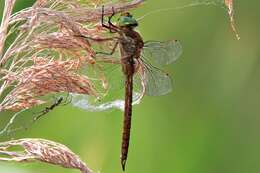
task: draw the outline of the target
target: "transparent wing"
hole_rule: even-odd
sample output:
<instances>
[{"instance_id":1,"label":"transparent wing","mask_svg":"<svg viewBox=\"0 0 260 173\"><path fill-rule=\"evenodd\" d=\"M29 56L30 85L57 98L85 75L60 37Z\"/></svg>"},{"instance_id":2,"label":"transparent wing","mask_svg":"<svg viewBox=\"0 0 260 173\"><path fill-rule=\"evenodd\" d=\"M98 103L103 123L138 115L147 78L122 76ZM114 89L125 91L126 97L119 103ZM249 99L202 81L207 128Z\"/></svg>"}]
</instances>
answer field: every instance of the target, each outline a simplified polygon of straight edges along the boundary
<instances>
[{"instance_id":1,"label":"transparent wing","mask_svg":"<svg viewBox=\"0 0 260 173\"><path fill-rule=\"evenodd\" d=\"M158 65L163 65L170 64L177 60L180 56L182 53L182 48L181 43L177 40L173 40L165 42L155 41L151 41L145 42L145 44L142 53L144 58L145 57L152 63L154 63Z\"/></svg>"},{"instance_id":2,"label":"transparent wing","mask_svg":"<svg viewBox=\"0 0 260 173\"><path fill-rule=\"evenodd\" d=\"M99 69L102 71L102 75L105 77L107 88L106 92L99 98L94 98L90 96L79 94L72 94L72 105L88 111L104 111L109 110L114 108L122 110L124 110L125 98L125 77L122 71L122 67L121 66L120 61L116 62L117 61L115 60L120 60L115 58L111 59L107 58L108 59L99 59L99 64L103 66ZM134 81L133 101L132 105L139 104L143 95L143 89L141 84L140 86L140 76L136 75L134 77Z\"/></svg>"},{"instance_id":3,"label":"transparent wing","mask_svg":"<svg viewBox=\"0 0 260 173\"><path fill-rule=\"evenodd\" d=\"M167 94L171 92L172 90L172 80L168 73L167 73L153 65L153 64L161 66L164 65L170 64L177 60L180 56L182 53L182 48L181 43L177 40L172 40L170 41L165 42L155 41L151 41L145 42L141 57L141 70L140 74L141 74L145 89L146 96L147 95L154 96L158 96Z\"/></svg>"},{"instance_id":4,"label":"transparent wing","mask_svg":"<svg viewBox=\"0 0 260 173\"><path fill-rule=\"evenodd\" d=\"M140 74L141 74L145 89L145 94L151 96L158 96L165 95L171 92L172 90L172 80L168 73L167 73L156 67L150 64L148 60L143 57L142 60L141 70Z\"/></svg>"},{"instance_id":5,"label":"transparent wing","mask_svg":"<svg viewBox=\"0 0 260 173\"><path fill-rule=\"evenodd\" d=\"M152 65L153 63L160 65L169 64L173 62L181 55L182 51L179 41L174 40L166 42L152 41L146 42L143 50L142 55L140 62L141 67L139 71L138 70L139 75L134 75L134 89L133 104L139 104L144 94L152 96L158 96L167 94L172 91L172 82L171 78L168 74L156 67ZM107 82L108 89L104 96L98 99L83 95L73 95L72 103L74 106L82 108L86 110L93 111L104 111L113 108L117 108L123 110L124 106L124 81L125 79L121 69L121 65L119 59L120 55L115 55L116 58L109 57L98 60L104 63L101 70Z\"/></svg>"}]
</instances>

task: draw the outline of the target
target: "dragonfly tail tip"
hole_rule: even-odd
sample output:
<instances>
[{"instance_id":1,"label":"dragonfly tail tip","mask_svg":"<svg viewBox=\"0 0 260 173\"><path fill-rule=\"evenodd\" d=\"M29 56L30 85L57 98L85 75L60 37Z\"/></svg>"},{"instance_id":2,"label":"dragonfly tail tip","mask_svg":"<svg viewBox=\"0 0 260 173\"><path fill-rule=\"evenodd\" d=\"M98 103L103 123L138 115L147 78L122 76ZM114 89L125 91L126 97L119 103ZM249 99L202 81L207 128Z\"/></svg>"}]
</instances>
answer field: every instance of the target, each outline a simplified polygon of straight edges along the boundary
<instances>
[{"instance_id":1,"label":"dragonfly tail tip","mask_svg":"<svg viewBox=\"0 0 260 173\"><path fill-rule=\"evenodd\" d=\"M122 159L121 162L123 172L124 170L125 172L126 160L126 159Z\"/></svg>"}]
</instances>

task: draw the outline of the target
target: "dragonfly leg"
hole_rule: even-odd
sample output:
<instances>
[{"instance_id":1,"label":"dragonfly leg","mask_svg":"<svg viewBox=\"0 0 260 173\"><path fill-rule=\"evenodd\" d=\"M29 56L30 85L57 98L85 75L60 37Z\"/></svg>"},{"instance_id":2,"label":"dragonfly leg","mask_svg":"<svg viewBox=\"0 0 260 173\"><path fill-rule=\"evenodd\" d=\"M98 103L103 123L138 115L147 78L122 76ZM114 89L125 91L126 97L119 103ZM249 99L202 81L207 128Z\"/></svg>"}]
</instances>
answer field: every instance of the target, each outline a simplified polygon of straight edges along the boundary
<instances>
[{"instance_id":1,"label":"dragonfly leg","mask_svg":"<svg viewBox=\"0 0 260 173\"><path fill-rule=\"evenodd\" d=\"M119 38L115 37L103 38L95 38L82 35L73 35L76 37L80 37L94 41L100 42L111 41Z\"/></svg>"},{"instance_id":2,"label":"dragonfly leg","mask_svg":"<svg viewBox=\"0 0 260 173\"><path fill-rule=\"evenodd\" d=\"M109 25L106 25L104 22L104 4L102 7L102 14L101 21L102 27L109 29L110 32L113 33L117 33L118 32L118 28L114 25L112 24L111 20L112 18L115 14L114 8L112 7L113 12L111 16L109 18L109 22L108 20Z\"/></svg>"},{"instance_id":3,"label":"dragonfly leg","mask_svg":"<svg viewBox=\"0 0 260 173\"><path fill-rule=\"evenodd\" d=\"M112 14L113 15L109 16L108 20L109 19L108 21L109 25L114 26L116 25L113 25L113 23L111 21L112 18L114 17L115 13L114 7L112 7Z\"/></svg>"},{"instance_id":4,"label":"dragonfly leg","mask_svg":"<svg viewBox=\"0 0 260 173\"><path fill-rule=\"evenodd\" d=\"M115 51L118 46L118 43L120 42L117 41L114 46L111 52L96 52L96 54L110 55L113 55Z\"/></svg>"},{"instance_id":5,"label":"dragonfly leg","mask_svg":"<svg viewBox=\"0 0 260 173\"><path fill-rule=\"evenodd\" d=\"M112 15L110 16L109 17L108 23L110 28L110 32L112 33L116 33L117 32L113 32L111 29L113 26L113 28L117 28L118 27L114 25L111 21L115 14L115 11L113 6L112 9Z\"/></svg>"}]
</instances>

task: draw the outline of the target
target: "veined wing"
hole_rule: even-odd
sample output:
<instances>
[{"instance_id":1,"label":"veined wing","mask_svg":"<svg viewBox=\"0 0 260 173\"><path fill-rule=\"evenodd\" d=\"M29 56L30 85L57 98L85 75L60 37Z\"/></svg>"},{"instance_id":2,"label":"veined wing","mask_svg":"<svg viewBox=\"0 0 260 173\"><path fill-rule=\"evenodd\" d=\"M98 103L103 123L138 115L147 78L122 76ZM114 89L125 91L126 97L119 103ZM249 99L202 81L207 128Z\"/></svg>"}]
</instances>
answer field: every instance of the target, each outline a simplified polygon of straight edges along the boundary
<instances>
[{"instance_id":1,"label":"veined wing","mask_svg":"<svg viewBox=\"0 0 260 173\"><path fill-rule=\"evenodd\" d=\"M104 77L104 81L106 86L106 92L100 95L100 98L94 98L91 96L79 94L72 94L72 102L73 106L81 108L88 111L104 111L109 110L114 108L119 109L123 111L125 103L125 76L122 71L122 67L119 59L115 57L108 56L105 58L99 58L98 62L99 66L99 70L89 70L92 71L98 72L99 75ZM139 104L143 96L144 91L140 81L140 76L135 74L134 78L133 97L133 105Z\"/></svg>"},{"instance_id":2,"label":"veined wing","mask_svg":"<svg viewBox=\"0 0 260 173\"><path fill-rule=\"evenodd\" d=\"M147 58L152 63L154 63L158 65L163 65L170 64L174 62L179 58L182 53L182 48L181 43L177 40L173 40L165 42L155 41L151 41L145 42L145 44L142 53L143 57Z\"/></svg>"},{"instance_id":3,"label":"veined wing","mask_svg":"<svg viewBox=\"0 0 260 173\"><path fill-rule=\"evenodd\" d=\"M172 80L168 73L167 73L152 64L161 65L163 65L170 64L177 60L180 56L182 52L182 48L180 42L176 40L172 40L172 41L165 42L153 41L146 42L141 56L141 67L139 71L141 75L146 95L153 96L158 96L167 94L171 92L172 90Z\"/></svg>"}]
</instances>

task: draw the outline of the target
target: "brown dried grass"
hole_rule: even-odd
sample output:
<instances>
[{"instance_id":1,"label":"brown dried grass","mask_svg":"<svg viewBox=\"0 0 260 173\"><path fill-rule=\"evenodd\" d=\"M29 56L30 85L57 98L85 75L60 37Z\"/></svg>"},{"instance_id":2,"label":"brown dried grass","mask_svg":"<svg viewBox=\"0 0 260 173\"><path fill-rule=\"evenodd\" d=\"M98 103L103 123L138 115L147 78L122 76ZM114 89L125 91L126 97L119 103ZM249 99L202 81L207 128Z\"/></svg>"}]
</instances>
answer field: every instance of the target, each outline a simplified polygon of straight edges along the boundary
<instances>
[{"instance_id":1,"label":"brown dried grass","mask_svg":"<svg viewBox=\"0 0 260 173\"><path fill-rule=\"evenodd\" d=\"M37 139L27 138L25 139L13 140L1 143L0 144L0 161L26 162L31 162L38 161L61 166L65 168L69 168L78 169L83 173L92 173L92 170L88 168L84 162L74 153L68 148L62 144L47 140L43 139ZM12 149L16 146L16 150Z\"/></svg>"},{"instance_id":2,"label":"brown dried grass","mask_svg":"<svg viewBox=\"0 0 260 173\"><path fill-rule=\"evenodd\" d=\"M100 26L101 6L102 1L93 0L85 4L75 0L70 1L64 0L60 1L54 0L49 1L43 0L39 0L31 7L23 10L11 15L12 6L14 1L10 1L6 7L6 14L2 24L0 36L0 48L8 44L4 41L8 38L14 39L2 55L0 62L1 67L0 72L0 105L0 111L7 110L17 111L30 108L48 101L42 100L41 96L57 93L66 92L90 95L96 97L101 93L96 91L94 82L99 81L102 85L105 79L97 78L81 73L81 68L87 68L96 63L96 57L92 42L88 40L77 36L82 35L89 37L101 38L108 33ZM110 15L112 12L112 5L117 13L136 7L141 4L144 0L134 0L129 2L121 1L114 3L107 3L105 7L105 15ZM4 51L0 49L0 53Z\"/></svg>"}]
</instances>

